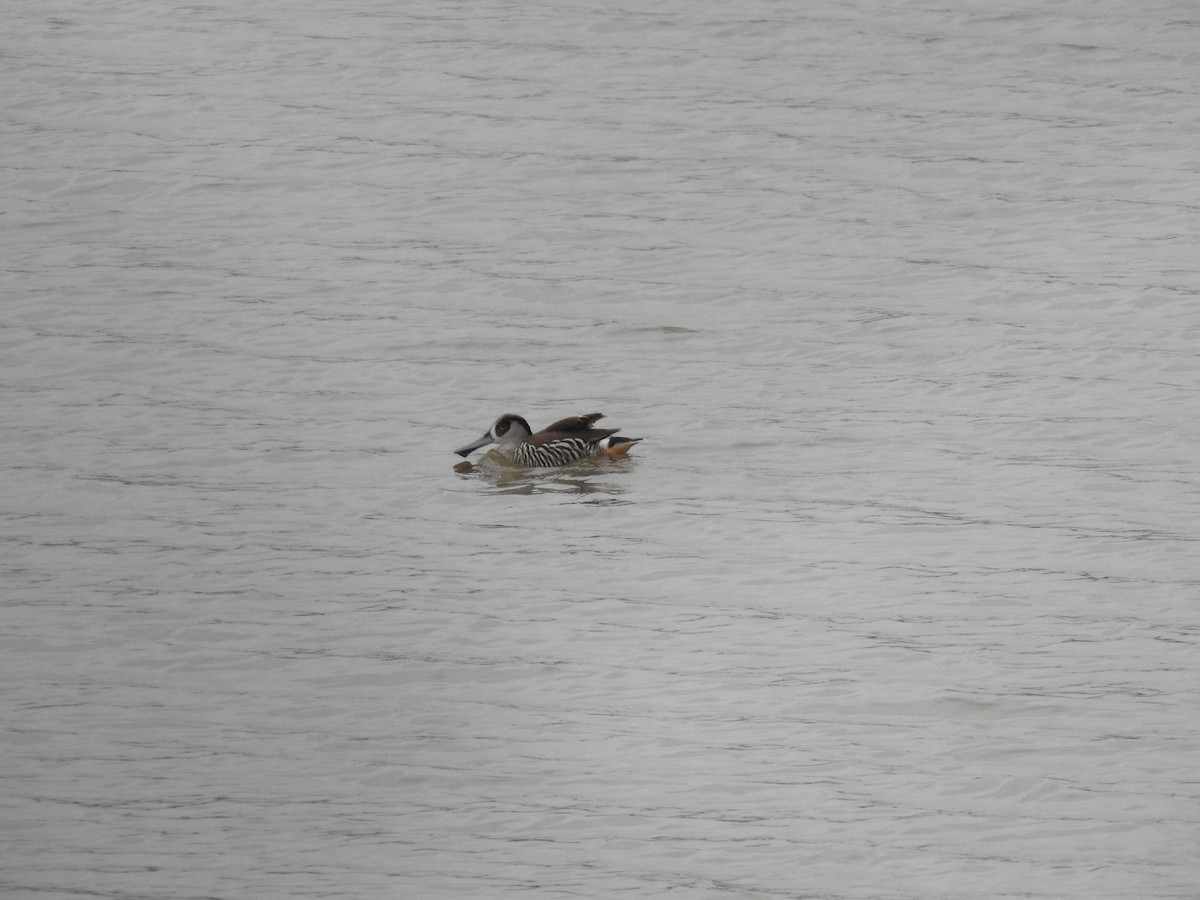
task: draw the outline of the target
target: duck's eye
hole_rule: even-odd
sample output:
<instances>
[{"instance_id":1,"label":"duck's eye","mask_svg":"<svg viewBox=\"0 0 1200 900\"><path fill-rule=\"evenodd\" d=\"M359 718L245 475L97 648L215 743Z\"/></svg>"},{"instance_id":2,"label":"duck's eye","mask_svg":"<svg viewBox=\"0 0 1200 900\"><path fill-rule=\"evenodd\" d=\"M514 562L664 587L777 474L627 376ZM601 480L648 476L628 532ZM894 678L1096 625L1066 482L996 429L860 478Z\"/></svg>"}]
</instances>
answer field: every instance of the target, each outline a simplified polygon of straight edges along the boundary
<instances>
[{"instance_id":1,"label":"duck's eye","mask_svg":"<svg viewBox=\"0 0 1200 900\"><path fill-rule=\"evenodd\" d=\"M502 436L509 430L510 424L507 420L496 424L496 436Z\"/></svg>"}]
</instances>

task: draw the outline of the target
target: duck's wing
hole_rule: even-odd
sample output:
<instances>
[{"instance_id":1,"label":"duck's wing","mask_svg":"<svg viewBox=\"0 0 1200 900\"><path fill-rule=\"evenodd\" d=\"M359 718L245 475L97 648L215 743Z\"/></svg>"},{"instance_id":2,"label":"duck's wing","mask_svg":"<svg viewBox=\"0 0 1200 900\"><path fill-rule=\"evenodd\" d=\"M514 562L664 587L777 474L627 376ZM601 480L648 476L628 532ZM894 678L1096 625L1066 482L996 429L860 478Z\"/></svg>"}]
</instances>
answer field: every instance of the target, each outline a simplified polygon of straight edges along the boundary
<instances>
[{"instance_id":1,"label":"duck's wing","mask_svg":"<svg viewBox=\"0 0 1200 900\"><path fill-rule=\"evenodd\" d=\"M543 429L539 434L553 433L578 435L579 432L587 432L595 422L604 417L602 413L591 413L584 415L570 417L556 422Z\"/></svg>"},{"instance_id":2,"label":"duck's wing","mask_svg":"<svg viewBox=\"0 0 1200 900\"><path fill-rule=\"evenodd\" d=\"M604 416L598 412L585 415L567 418L554 423L530 437L527 443L537 446L544 446L559 441L584 442L592 445L614 434L620 429L595 429L590 426Z\"/></svg>"}]
</instances>

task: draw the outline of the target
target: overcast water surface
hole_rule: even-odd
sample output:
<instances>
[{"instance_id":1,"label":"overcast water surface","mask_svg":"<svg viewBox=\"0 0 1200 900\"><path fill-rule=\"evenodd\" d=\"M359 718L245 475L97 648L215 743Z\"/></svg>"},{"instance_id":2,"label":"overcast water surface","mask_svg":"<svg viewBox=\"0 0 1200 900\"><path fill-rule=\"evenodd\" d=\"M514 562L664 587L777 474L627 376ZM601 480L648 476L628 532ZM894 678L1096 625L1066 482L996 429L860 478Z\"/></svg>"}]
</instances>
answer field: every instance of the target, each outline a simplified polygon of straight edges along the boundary
<instances>
[{"instance_id":1,"label":"overcast water surface","mask_svg":"<svg viewBox=\"0 0 1200 900\"><path fill-rule=\"evenodd\" d=\"M7 3L2 51L0 338L0 894L18 900L669 898L772 900L1195 899L1200 878L1200 11L1188 0L585 3L572 0L16 3ZM456 472L453 452L510 411L535 425L594 410L641 442L630 462L521 473L482 455Z\"/></svg>"}]
</instances>

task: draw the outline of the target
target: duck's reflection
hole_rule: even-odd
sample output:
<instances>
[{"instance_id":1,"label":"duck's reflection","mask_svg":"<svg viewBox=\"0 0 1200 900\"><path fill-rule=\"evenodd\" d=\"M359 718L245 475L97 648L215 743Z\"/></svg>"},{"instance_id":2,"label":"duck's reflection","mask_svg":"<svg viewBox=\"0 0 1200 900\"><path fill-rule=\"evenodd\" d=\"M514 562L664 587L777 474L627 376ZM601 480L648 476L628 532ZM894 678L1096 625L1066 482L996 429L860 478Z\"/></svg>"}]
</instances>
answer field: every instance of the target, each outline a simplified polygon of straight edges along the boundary
<instances>
[{"instance_id":1,"label":"duck's reflection","mask_svg":"<svg viewBox=\"0 0 1200 900\"><path fill-rule=\"evenodd\" d=\"M461 476L479 479L491 485L498 494L539 494L543 493L617 495L625 494L625 488L617 484L614 478L634 466L632 461L585 460L569 466L550 468L529 468L516 465L493 452L484 455L475 465L468 461L455 464L454 471Z\"/></svg>"}]
</instances>

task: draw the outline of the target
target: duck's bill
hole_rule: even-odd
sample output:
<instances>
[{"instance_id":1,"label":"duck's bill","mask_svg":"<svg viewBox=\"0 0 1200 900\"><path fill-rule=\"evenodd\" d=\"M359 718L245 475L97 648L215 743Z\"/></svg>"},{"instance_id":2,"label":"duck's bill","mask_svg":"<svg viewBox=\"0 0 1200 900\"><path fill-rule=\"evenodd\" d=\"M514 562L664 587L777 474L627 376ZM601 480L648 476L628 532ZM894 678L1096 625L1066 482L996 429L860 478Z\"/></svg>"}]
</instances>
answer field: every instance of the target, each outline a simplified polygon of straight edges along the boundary
<instances>
[{"instance_id":1,"label":"duck's bill","mask_svg":"<svg viewBox=\"0 0 1200 900\"><path fill-rule=\"evenodd\" d=\"M465 458L473 451L493 442L493 438L489 432L483 435L483 437L474 442L454 451L457 454Z\"/></svg>"}]
</instances>

